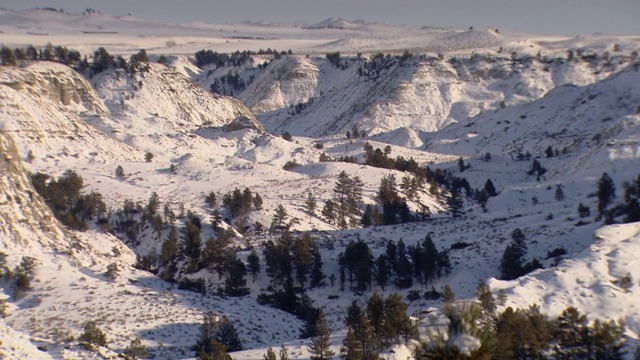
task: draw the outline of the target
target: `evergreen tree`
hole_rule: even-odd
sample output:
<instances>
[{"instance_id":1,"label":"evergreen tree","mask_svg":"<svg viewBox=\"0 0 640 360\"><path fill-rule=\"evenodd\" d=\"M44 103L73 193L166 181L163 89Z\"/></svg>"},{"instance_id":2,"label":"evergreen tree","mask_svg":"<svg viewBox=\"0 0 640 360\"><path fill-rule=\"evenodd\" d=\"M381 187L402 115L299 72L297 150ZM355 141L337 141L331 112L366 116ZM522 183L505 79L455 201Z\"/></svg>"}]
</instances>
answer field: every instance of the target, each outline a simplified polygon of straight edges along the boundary
<instances>
[{"instance_id":1,"label":"evergreen tree","mask_svg":"<svg viewBox=\"0 0 640 360\"><path fill-rule=\"evenodd\" d=\"M540 313L538 306L532 306L526 310L519 309L514 312L512 308L508 308L496 318L495 325L498 343L501 345L496 347L496 357L500 358L517 359L543 359L548 351L550 344L553 326L546 316Z\"/></svg>"},{"instance_id":2,"label":"evergreen tree","mask_svg":"<svg viewBox=\"0 0 640 360\"><path fill-rule=\"evenodd\" d=\"M272 218L271 227L272 230L279 231L287 229L287 221L289 216L286 210L282 204L278 204L275 210Z\"/></svg>"},{"instance_id":3,"label":"evergreen tree","mask_svg":"<svg viewBox=\"0 0 640 360\"><path fill-rule=\"evenodd\" d=\"M498 195L496 191L496 189L491 179L487 179L485 183L484 188L485 191L489 197L494 197Z\"/></svg>"},{"instance_id":4,"label":"evergreen tree","mask_svg":"<svg viewBox=\"0 0 640 360\"><path fill-rule=\"evenodd\" d=\"M216 336L217 341L223 344L227 347L227 351L231 352L243 350L243 347L241 341L235 328L231 322L227 317L223 315L219 322L217 331Z\"/></svg>"},{"instance_id":5,"label":"evergreen tree","mask_svg":"<svg viewBox=\"0 0 640 360\"><path fill-rule=\"evenodd\" d=\"M412 323L407 313L408 306L403 302L400 294L395 293L390 295L389 295L385 301L384 310L385 308L384 336L388 339L394 339L395 343L399 343L401 335L406 341L417 335L417 328Z\"/></svg>"},{"instance_id":6,"label":"evergreen tree","mask_svg":"<svg viewBox=\"0 0 640 360\"><path fill-rule=\"evenodd\" d=\"M379 345L372 327L368 320L367 316L363 315L359 318L357 326L355 328L349 327L342 348L341 347L342 357L346 360L377 360L378 358Z\"/></svg>"},{"instance_id":7,"label":"evergreen tree","mask_svg":"<svg viewBox=\"0 0 640 360\"><path fill-rule=\"evenodd\" d=\"M460 156L457 163L458 167L460 172L463 172L465 170L465 166L463 158Z\"/></svg>"},{"instance_id":8,"label":"evergreen tree","mask_svg":"<svg viewBox=\"0 0 640 360\"><path fill-rule=\"evenodd\" d=\"M269 346L265 355L263 355L263 359L266 360L278 360L277 357L277 355L271 346Z\"/></svg>"},{"instance_id":9,"label":"evergreen tree","mask_svg":"<svg viewBox=\"0 0 640 360\"><path fill-rule=\"evenodd\" d=\"M449 285L445 285L442 291L442 297L445 304L450 304L454 302L455 300L455 294Z\"/></svg>"},{"instance_id":10,"label":"evergreen tree","mask_svg":"<svg viewBox=\"0 0 640 360\"><path fill-rule=\"evenodd\" d=\"M389 276L389 267L388 263L387 256L382 254L376 259L375 266L376 270L375 274L375 278L376 284L384 290L388 282Z\"/></svg>"},{"instance_id":11,"label":"evergreen tree","mask_svg":"<svg viewBox=\"0 0 640 360\"><path fill-rule=\"evenodd\" d=\"M484 189L480 190L475 191L475 198L477 202L481 205L482 211L486 213L487 211L487 205L489 197L487 193Z\"/></svg>"},{"instance_id":12,"label":"evergreen tree","mask_svg":"<svg viewBox=\"0 0 640 360\"><path fill-rule=\"evenodd\" d=\"M448 324L445 336L439 334L435 334L429 337L427 341L421 341L416 347L413 354L416 360L437 359L466 360L478 360L491 359L491 354L495 344L495 339L490 327L478 327L481 314L479 307L475 304L454 306L445 307L445 314L448 319ZM473 346L468 346L464 349L458 348L460 341L448 341L451 339L459 339L462 338L472 338L479 342ZM464 343L471 345L467 342Z\"/></svg>"},{"instance_id":13,"label":"evergreen tree","mask_svg":"<svg viewBox=\"0 0 640 360\"><path fill-rule=\"evenodd\" d=\"M304 288L307 278L313 264L313 256L311 252L312 245L314 244L313 239L309 233L304 233L301 237L294 239L292 249L292 257L293 263L296 273L296 279L301 287Z\"/></svg>"},{"instance_id":14,"label":"evergreen tree","mask_svg":"<svg viewBox=\"0 0 640 360\"><path fill-rule=\"evenodd\" d=\"M288 354L287 348L282 343L279 353L279 360L290 360Z\"/></svg>"},{"instance_id":15,"label":"evergreen tree","mask_svg":"<svg viewBox=\"0 0 640 360\"><path fill-rule=\"evenodd\" d=\"M563 191L563 187L561 184L557 184L556 187L554 197L556 201L560 201L564 200L565 196Z\"/></svg>"},{"instance_id":16,"label":"evergreen tree","mask_svg":"<svg viewBox=\"0 0 640 360\"><path fill-rule=\"evenodd\" d=\"M314 196L310 191L305 202L305 206L308 213L312 215L316 214L315 213L316 205L316 200Z\"/></svg>"},{"instance_id":17,"label":"evergreen tree","mask_svg":"<svg viewBox=\"0 0 640 360\"><path fill-rule=\"evenodd\" d=\"M234 297L247 295L251 292L246 286L246 280L245 278L247 271L245 264L239 259L233 259L227 266L227 277L225 280L225 295Z\"/></svg>"},{"instance_id":18,"label":"evergreen tree","mask_svg":"<svg viewBox=\"0 0 640 360\"><path fill-rule=\"evenodd\" d=\"M536 174L536 178L539 182L541 176L545 174L547 170L547 169L543 167L537 159L533 159L530 169L527 173L528 175L532 175Z\"/></svg>"},{"instance_id":19,"label":"evergreen tree","mask_svg":"<svg viewBox=\"0 0 640 360\"><path fill-rule=\"evenodd\" d=\"M248 263L248 271L251 273L252 277L254 283L257 275L260 271L261 266L260 263L260 258L255 248L252 248L251 252L248 257L247 259Z\"/></svg>"},{"instance_id":20,"label":"evergreen tree","mask_svg":"<svg viewBox=\"0 0 640 360\"><path fill-rule=\"evenodd\" d=\"M260 194L256 193L253 199L253 204L255 209L258 210L262 209L263 205L263 200Z\"/></svg>"},{"instance_id":21,"label":"evergreen tree","mask_svg":"<svg viewBox=\"0 0 640 360\"><path fill-rule=\"evenodd\" d=\"M100 329L94 321L86 321L83 326L83 332L78 339L80 342L84 342L90 344L101 346L107 346L107 338L103 331Z\"/></svg>"},{"instance_id":22,"label":"evergreen tree","mask_svg":"<svg viewBox=\"0 0 640 360\"><path fill-rule=\"evenodd\" d=\"M558 342L555 351L558 359L581 359L588 358L587 344L589 343L588 334L588 321L586 316L579 313L577 309L573 307L569 307L563 311L556 321L556 332L554 335Z\"/></svg>"},{"instance_id":23,"label":"evergreen tree","mask_svg":"<svg viewBox=\"0 0 640 360\"><path fill-rule=\"evenodd\" d=\"M123 168L121 165L119 165L116 167L115 174L118 179L124 179L125 175Z\"/></svg>"},{"instance_id":24,"label":"evergreen tree","mask_svg":"<svg viewBox=\"0 0 640 360\"><path fill-rule=\"evenodd\" d=\"M216 337L218 326L218 321L215 314L211 311L209 311L205 313L204 312L199 334L199 335L193 348L196 352L196 354L209 354L213 352L212 343L214 341L216 341Z\"/></svg>"},{"instance_id":25,"label":"evergreen tree","mask_svg":"<svg viewBox=\"0 0 640 360\"><path fill-rule=\"evenodd\" d=\"M178 235L176 229L172 226L166 239L163 241L160 256L160 264L164 269L160 276L165 280L172 280L174 277L177 270L177 259L179 250L178 243Z\"/></svg>"},{"instance_id":26,"label":"evergreen tree","mask_svg":"<svg viewBox=\"0 0 640 360\"><path fill-rule=\"evenodd\" d=\"M156 214L157 213L160 206L160 202L158 194L156 192L152 192L152 193L149 199L146 209L148 215L152 216Z\"/></svg>"},{"instance_id":27,"label":"evergreen tree","mask_svg":"<svg viewBox=\"0 0 640 360\"><path fill-rule=\"evenodd\" d=\"M590 216L591 212L589 207L585 205L581 202L578 206L578 213L581 218L585 218Z\"/></svg>"},{"instance_id":28,"label":"evergreen tree","mask_svg":"<svg viewBox=\"0 0 640 360\"><path fill-rule=\"evenodd\" d=\"M548 158L552 158L554 156L554 152L551 146L550 145L546 148L545 153L546 157Z\"/></svg>"},{"instance_id":29,"label":"evergreen tree","mask_svg":"<svg viewBox=\"0 0 640 360\"><path fill-rule=\"evenodd\" d=\"M11 48L4 46L3 45L0 51L0 59L3 66L17 66L17 60L14 52Z\"/></svg>"},{"instance_id":30,"label":"evergreen tree","mask_svg":"<svg viewBox=\"0 0 640 360\"><path fill-rule=\"evenodd\" d=\"M615 186L612 180L606 172L604 172L598 183L597 191L598 205L597 204L599 216L602 216L607 208L612 202L615 197Z\"/></svg>"},{"instance_id":31,"label":"evergreen tree","mask_svg":"<svg viewBox=\"0 0 640 360\"><path fill-rule=\"evenodd\" d=\"M450 194L447 198L447 203L449 207L454 218L458 218L464 214L463 205L463 199L459 191L455 186L451 190Z\"/></svg>"},{"instance_id":32,"label":"evergreen tree","mask_svg":"<svg viewBox=\"0 0 640 360\"><path fill-rule=\"evenodd\" d=\"M330 224L334 224L336 214L335 213L335 205L333 201L328 199L325 203L321 212L322 214L327 220Z\"/></svg>"},{"instance_id":33,"label":"evergreen tree","mask_svg":"<svg viewBox=\"0 0 640 360\"><path fill-rule=\"evenodd\" d=\"M375 333L376 333L379 338L384 332L385 328L384 328L386 320L385 305L385 301L384 296L380 293L376 291L369 299L367 302L366 313Z\"/></svg>"},{"instance_id":34,"label":"evergreen tree","mask_svg":"<svg viewBox=\"0 0 640 360\"><path fill-rule=\"evenodd\" d=\"M317 244L314 242L312 245L312 249L313 263L311 271L310 286L311 288L315 288L320 286L324 286L326 285L324 281L325 275L323 272L323 265L321 252Z\"/></svg>"},{"instance_id":35,"label":"evergreen tree","mask_svg":"<svg viewBox=\"0 0 640 360\"><path fill-rule=\"evenodd\" d=\"M135 337L125 349L123 353L125 355L130 359L134 360L147 357L147 346L142 345L141 338Z\"/></svg>"},{"instance_id":36,"label":"evergreen tree","mask_svg":"<svg viewBox=\"0 0 640 360\"><path fill-rule=\"evenodd\" d=\"M480 281L476 289L475 294L486 317L491 319L495 313L497 307L490 287L484 281Z\"/></svg>"},{"instance_id":37,"label":"evergreen tree","mask_svg":"<svg viewBox=\"0 0 640 360\"><path fill-rule=\"evenodd\" d=\"M196 272L200 269L201 251L201 245L202 247L200 231L194 223L190 221L185 222L183 249L183 253L188 261L188 272Z\"/></svg>"},{"instance_id":38,"label":"evergreen tree","mask_svg":"<svg viewBox=\"0 0 640 360\"><path fill-rule=\"evenodd\" d=\"M310 339L310 343L308 347L312 360L324 360L331 359L335 353L330 349L330 336L331 334L323 311L320 309L316 326L317 334Z\"/></svg>"},{"instance_id":39,"label":"evergreen tree","mask_svg":"<svg viewBox=\"0 0 640 360\"><path fill-rule=\"evenodd\" d=\"M205 198L205 202L210 208L214 208L216 204L216 196L214 192L212 190Z\"/></svg>"}]
</instances>

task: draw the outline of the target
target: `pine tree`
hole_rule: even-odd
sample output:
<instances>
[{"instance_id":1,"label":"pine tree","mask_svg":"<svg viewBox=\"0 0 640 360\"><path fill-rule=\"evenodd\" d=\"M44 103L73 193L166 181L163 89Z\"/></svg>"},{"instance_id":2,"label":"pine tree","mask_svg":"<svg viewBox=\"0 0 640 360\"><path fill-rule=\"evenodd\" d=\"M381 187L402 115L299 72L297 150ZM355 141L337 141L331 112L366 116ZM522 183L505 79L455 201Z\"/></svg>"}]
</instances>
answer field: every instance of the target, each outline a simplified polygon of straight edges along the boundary
<instances>
[{"instance_id":1,"label":"pine tree","mask_svg":"<svg viewBox=\"0 0 640 360\"><path fill-rule=\"evenodd\" d=\"M205 198L205 202L210 208L214 208L216 204L216 196L214 192L212 190Z\"/></svg>"},{"instance_id":2,"label":"pine tree","mask_svg":"<svg viewBox=\"0 0 640 360\"><path fill-rule=\"evenodd\" d=\"M275 210L272 218L271 227L272 230L279 231L287 229L287 221L289 216L286 210L282 204L278 204Z\"/></svg>"},{"instance_id":3,"label":"pine tree","mask_svg":"<svg viewBox=\"0 0 640 360\"><path fill-rule=\"evenodd\" d=\"M152 193L149 199L146 209L148 215L152 216L156 214L157 213L160 206L160 202L158 194L156 192L152 192Z\"/></svg>"},{"instance_id":4,"label":"pine tree","mask_svg":"<svg viewBox=\"0 0 640 360\"><path fill-rule=\"evenodd\" d=\"M382 254L376 259L375 266L376 270L375 274L375 278L376 284L384 290L388 282L389 276L389 266L387 256Z\"/></svg>"},{"instance_id":5,"label":"pine tree","mask_svg":"<svg viewBox=\"0 0 640 360\"><path fill-rule=\"evenodd\" d=\"M115 174L118 179L124 179L125 175L123 168L121 165L119 165L116 167Z\"/></svg>"},{"instance_id":6,"label":"pine tree","mask_svg":"<svg viewBox=\"0 0 640 360\"><path fill-rule=\"evenodd\" d=\"M247 259L248 263L248 269L252 276L253 282L255 282L257 274L260 272L261 265L260 264L260 258L255 248L252 248L251 252L249 255Z\"/></svg>"},{"instance_id":7,"label":"pine tree","mask_svg":"<svg viewBox=\"0 0 640 360\"><path fill-rule=\"evenodd\" d=\"M457 163L458 167L460 172L464 172L465 168L465 166L463 158L460 156Z\"/></svg>"},{"instance_id":8,"label":"pine tree","mask_svg":"<svg viewBox=\"0 0 640 360\"><path fill-rule=\"evenodd\" d=\"M581 359L588 358L587 345L589 343L588 334L588 321L586 316L579 313L577 309L573 307L569 307L563 311L556 321L556 333L554 336L558 342L555 352L559 359Z\"/></svg>"},{"instance_id":9,"label":"pine tree","mask_svg":"<svg viewBox=\"0 0 640 360\"><path fill-rule=\"evenodd\" d=\"M414 327L407 313L408 306L403 302L400 294L396 293L389 295L385 301L385 313L384 332L386 339L394 339L395 343L399 343L401 335L407 340L417 335L417 328Z\"/></svg>"},{"instance_id":10,"label":"pine tree","mask_svg":"<svg viewBox=\"0 0 640 360\"><path fill-rule=\"evenodd\" d=\"M460 193L460 190L456 187L452 187L449 197L447 197L447 203L449 207L454 218L458 218L464 214L463 205L463 199Z\"/></svg>"},{"instance_id":11,"label":"pine tree","mask_svg":"<svg viewBox=\"0 0 640 360\"><path fill-rule=\"evenodd\" d=\"M554 198L556 201L560 201L564 200L565 196L563 191L563 187L561 184L557 184L556 187L555 191Z\"/></svg>"},{"instance_id":12,"label":"pine tree","mask_svg":"<svg viewBox=\"0 0 640 360\"><path fill-rule=\"evenodd\" d=\"M487 179L485 183L484 188L485 191L489 197L494 197L498 195L496 191L496 189L491 179Z\"/></svg>"},{"instance_id":13,"label":"pine tree","mask_svg":"<svg viewBox=\"0 0 640 360\"><path fill-rule=\"evenodd\" d=\"M308 347L311 354L311 360L324 360L331 359L335 353L330 349L330 336L331 334L323 311L320 309L318 318L316 325L317 335L312 337L310 343Z\"/></svg>"},{"instance_id":14,"label":"pine tree","mask_svg":"<svg viewBox=\"0 0 640 360\"><path fill-rule=\"evenodd\" d=\"M447 285L449 284L445 285L442 291L442 297L445 304L449 304L455 301L455 294L449 285Z\"/></svg>"},{"instance_id":15,"label":"pine tree","mask_svg":"<svg viewBox=\"0 0 640 360\"><path fill-rule=\"evenodd\" d=\"M476 289L475 294L486 317L491 319L495 313L497 307L490 287L484 281L480 281Z\"/></svg>"},{"instance_id":16,"label":"pine tree","mask_svg":"<svg viewBox=\"0 0 640 360\"><path fill-rule=\"evenodd\" d=\"M310 271L313 264L313 256L311 252L311 248L313 244L313 239L309 233L304 233L301 237L294 239L292 249L292 257L293 263L296 273L296 279L299 285L303 288L307 279L307 276Z\"/></svg>"},{"instance_id":17,"label":"pine tree","mask_svg":"<svg viewBox=\"0 0 640 360\"><path fill-rule=\"evenodd\" d=\"M385 307L385 301L384 296L380 293L376 291L369 299L367 302L366 313L375 333L380 337L384 331L385 322L386 318Z\"/></svg>"},{"instance_id":18,"label":"pine tree","mask_svg":"<svg viewBox=\"0 0 640 360\"><path fill-rule=\"evenodd\" d=\"M255 209L258 210L262 209L263 205L263 200L260 194L256 193L253 199L253 204Z\"/></svg>"},{"instance_id":19,"label":"pine tree","mask_svg":"<svg viewBox=\"0 0 640 360\"><path fill-rule=\"evenodd\" d=\"M321 212L322 214L327 220L330 224L334 224L336 214L335 213L335 205L333 201L328 199L325 203Z\"/></svg>"},{"instance_id":20,"label":"pine tree","mask_svg":"<svg viewBox=\"0 0 640 360\"><path fill-rule=\"evenodd\" d=\"M179 250L178 243L178 235L176 229L172 226L166 239L163 241L160 256L160 265L165 268L161 274L161 277L165 280L172 280L177 270L176 263L177 265L177 258Z\"/></svg>"},{"instance_id":21,"label":"pine tree","mask_svg":"<svg viewBox=\"0 0 640 360\"><path fill-rule=\"evenodd\" d=\"M12 49L5 46L2 46L1 50L0 51L0 59L2 63L2 65L7 66L17 66L17 62L15 54Z\"/></svg>"},{"instance_id":22,"label":"pine tree","mask_svg":"<svg viewBox=\"0 0 640 360\"><path fill-rule=\"evenodd\" d=\"M271 346L269 346L265 355L263 355L263 359L266 360L278 360L277 357L277 355Z\"/></svg>"},{"instance_id":23,"label":"pine tree","mask_svg":"<svg viewBox=\"0 0 640 360\"><path fill-rule=\"evenodd\" d=\"M226 266L228 274L225 280L225 295L233 297L249 295L250 291L246 286L246 281L245 277L247 272L245 264L239 259L234 259Z\"/></svg>"},{"instance_id":24,"label":"pine tree","mask_svg":"<svg viewBox=\"0 0 640 360\"><path fill-rule=\"evenodd\" d=\"M201 247L202 247L200 231L194 223L190 221L185 221L184 240L184 244L183 253L188 261L188 272L195 272L200 269L201 251Z\"/></svg>"},{"instance_id":25,"label":"pine tree","mask_svg":"<svg viewBox=\"0 0 640 360\"><path fill-rule=\"evenodd\" d=\"M578 213L581 218L585 218L590 216L591 212L590 213L590 208L582 203L579 203L578 208Z\"/></svg>"},{"instance_id":26,"label":"pine tree","mask_svg":"<svg viewBox=\"0 0 640 360\"><path fill-rule=\"evenodd\" d=\"M326 285L324 281L325 275L323 272L323 268L322 255L318 245L314 242L312 245L312 249L313 263L311 271L310 287L313 288Z\"/></svg>"},{"instance_id":27,"label":"pine tree","mask_svg":"<svg viewBox=\"0 0 640 360\"><path fill-rule=\"evenodd\" d=\"M290 360L288 354L287 348L282 343L279 353L279 360Z\"/></svg>"},{"instance_id":28,"label":"pine tree","mask_svg":"<svg viewBox=\"0 0 640 360\"><path fill-rule=\"evenodd\" d=\"M611 203L615 197L615 186L612 180L606 172L604 172L598 183L597 195L598 199L598 212L600 216L604 215L605 210Z\"/></svg>"},{"instance_id":29,"label":"pine tree","mask_svg":"<svg viewBox=\"0 0 640 360\"><path fill-rule=\"evenodd\" d=\"M227 347L227 351L231 352L243 350L243 347L241 341L235 328L231 322L227 317L223 315L221 319L219 320L218 329L216 333L216 340L223 344Z\"/></svg>"},{"instance_id":30,"label":"pine tree","mask_svg":"<svg viewBox=\"0 0 640 360\"><path fill-rule=\"evenodd\" d=\"M147 346L142 345L141 338L135 337L125 349L123 353L130 359L134 360L147 357Z\"/></svg>"},{"instance_id":31,"label":"pine tree","mask_svg":"<svg viewBox=\"0 0 640 360\"><path fill-rule=\"evenodd\" d=\"M107 345L107 338L103 331L100 329L94 321L86 321L83 326L84 330L78 339L79 341L94 345L103 346L103 347Z\"/></svg>"},{"instance_id":32,"label":"pine tree","mask_svg":"<svg viewBox=\"0 0 640 360\"><path fill-rule=\"evenodd\" d=\"M305 206L307 211L309 214L314 215L315 213L316 205L316 201L314 196L310 191L305 202Z\"/></svg>"},{"instance_id":33,"label":"pine tree","mask_svg":"<svg viewBox=\"0 0 640 360\"><path fill-rule=\"evenodd\" d=\"M475 198L477 202L481 205L482 210L486 213L487 211L487 205L489 197L487 193L484 189L480 190L475 191Z\"/></svg>"}]
</instances>

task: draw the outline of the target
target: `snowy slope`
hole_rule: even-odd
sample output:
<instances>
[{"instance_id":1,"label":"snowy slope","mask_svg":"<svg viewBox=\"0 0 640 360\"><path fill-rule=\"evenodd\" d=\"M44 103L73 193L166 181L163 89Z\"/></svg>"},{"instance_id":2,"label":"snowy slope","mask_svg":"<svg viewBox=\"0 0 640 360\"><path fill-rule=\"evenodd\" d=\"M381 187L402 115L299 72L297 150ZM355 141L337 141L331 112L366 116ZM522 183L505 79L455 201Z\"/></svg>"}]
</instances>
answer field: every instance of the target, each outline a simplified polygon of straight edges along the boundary
<instances>
[{"instance_id":1,"label":"snowy slope","mask_svg":"<svg viewBox=\"0 0 640 360\"><path fill-rule=\"evenodd\" d=\"M157 233L146 224L135 242L103 233L95 224L84 234L67 230L58 223L30 185L26 171L39 171L56 176L71 168L83 177L86 191L99 191L113 212L128 198L143 206L154 191L176 212L181 205L203 218L203 239L213 235L212 212L203 199L211 190L218 196L244 186L263 196L263 210L252 210L245 219L250 226L258 222L268 227L276 206L282 204L298 222L293 230L312 230L322 251L325 274L339 276L338 255L351 240L365 240L376 257L384 251L387 240L413 245L430 233L440 250L464 241L469 247L450 250L453 273L434 282L436 290L448 283L461 301L472 299L478 281L487 279L495 292L504 288L509 296L506 306L525 307L536 302L552 316L573 305L593 319L625 319L628 338L637 340L640 325L637 284L626 293L615 284L627 271L637 283L638 224L606 226L589 216L578 223L577 206L582 202L595 212L597 200L593 195L599 177L607 171L615 181L620 201L623 181L637 177L640 162L639 67L630 50L637 49L638 39L606 36L540 37L493 30L416 29L334 19L308 26L265 24L160 24L128 17L53 13L49 11L14 12L0 10L0 42L12 45L41 42L43 38L27 32L51 32L51 41L88 53L103 45L112 53L127 55L146 47L150 54L171 54L169 67L152 63L150 71L131 76L114 69L87 79L60 64L38 62L20 68L0 67L0 251L8 253L11 268L25 255L37 258L32 290L21 300L10 298L9 316L0 325L0 354L16 358L94 358L98 355L77 348L61 349L69 335L79 336L83 321L96 320L108 335L111 354L120 353L133 337L138 335L156 358L189 358L203 310L231 317L247 350L232 355L237 359L260 359L268 346L287 345L292 359L309 359L306 341L297 339L302 322L289 314L256 304L255 297L270 284L264 270L249 285L251 296L230 298L179 291L149 273L134 270L135 256L158 252L169 229ZM411 157L432 169L448 169L478 189L491 178L500 194L489 200L486 214L470 197L464 200L465 215L454 220L443 201L446 191L419 193L419 201L433 211L428 221L339 231L318 214L308 215L303 202L312 192L320 205L332 197L336 175L343 170L364 180L363 203L374 205L381 177L392 173L401 180L403 172L341 162L318 162L322 152L334 157L355 156L362 160L365 140L377 148L392 147L391 156ZM345 334L343 316L352 299L365 301L377 288L358 294L329 285L307 293L325 311L332 333L332 348L338 351ZM510 282L498 281L500 259L513 229L521 228L527 239L527 261L537 256L546 268ZM256 55L246 66L197 69L190 60L194 52L204 48L220 51L294 48L294 54L274 60L268 55ZM211 82L235 70L249 84L235 99L209 93ZM253 231L234 239L239 259L246 259L249 246L275 239L275 235ZM529 152L549 170L540 180L527 174L531 161L516 161L517 153ZM357 74L379 52L385 53L382 71L364 76ZM442 302L420 299L409 303L410 313L441 306ZM386 359L405 360L411 353L406 345L384 353ZM189 276L205 278L213 289L223 284L218 276L204 270ZM254 127L230 131L225 126L244 115ZM329 51L341 51L343 69L331 65L323 55ZM344 133L355 125L369 135L367 139L344 139ZM107 265L115 262L122 272L113 282L104 276ZM562 258L545 259L548 252L562 246L568 253ZM411 289L424 293L428 288L417 284L400 292L404 298ZM564 200L553 199L557 184L564 185ZM472 166L461 173L457 166L459 156ZM285 172L283 165L292 159L302 165ZM557 149L560 156L545 158L546 147ZM98 35L81 33L87 29L119 33ZM113 171L121 164L125 177L118 180ZM39 353L31 343L49 348L48 354ZM294 135L291 142L279 137L284 130ZM255 112L268 132L263 132L251 112ZM145 151L155 155L151 162L144 162ZM401 59L405 48L415 56ZM567 62L567 50L572 50L574 58ZM237 226L236 219L220 226ZM399 291L390 285L385 293ZM256 65L271 62L262 70Z\"/></svg>"}]
</instances>

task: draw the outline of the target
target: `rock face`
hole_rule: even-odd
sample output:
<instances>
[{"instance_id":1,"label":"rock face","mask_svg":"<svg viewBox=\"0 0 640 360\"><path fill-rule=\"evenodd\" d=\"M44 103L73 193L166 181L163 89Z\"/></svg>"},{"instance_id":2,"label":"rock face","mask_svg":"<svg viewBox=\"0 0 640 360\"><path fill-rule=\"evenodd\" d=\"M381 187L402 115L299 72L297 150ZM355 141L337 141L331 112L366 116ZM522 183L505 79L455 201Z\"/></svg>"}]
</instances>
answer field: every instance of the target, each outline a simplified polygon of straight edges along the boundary
<instances>
[{"instance_id":1,"label":"rock face","mask_svg":"<svg viewBox=\"0 0 640 360\"><path fill-rule=\"evenodd\" d=\"M234 131L245 129L254 129L260 133L264 133L265 131L263 127L252 114L251 116L242 115L232 121L232 122L225 126L225 130L229 132Z\"/></svg>"},{"instance_id":2,"label":"rock face","mask_svg":"<svg viewBox=\"0 0 640 360\"><path fill-rule=\"evenodd\" d=\"M10 254L20 253L16 249L30 248L36 244L63 249L65 234L46 205L32 187L29 176L23 166L17 149L12 137L4 132L0 132L0 188L0 251Z\"/></svg>"},{"instance_id":3,"label":"rock face","mask_svg":"<svg viewBox=\"0 0 640 360\"><path fill-rule=\"evenodd\" d=\"M36 62L24 68L0 67L0 129L22 139L17 148L23 157L30 152L37 158L56 155L89 158L101 161L117 158L124 159L132 159L137 155L134 150L118 142L91 126L89 122L98 119L105 119L110 116L110 112L87 81L79 74L64 65L50 62Z\"/></svg>"},{"instance_id":4,"label":"rock face","mask_svg":"<svg viewBox=\"0 0 640 360\"><path fill-rule=\"evenodd\" d=\"M563 57L549 58L527 54L510 56L498 53L481 55L473 54L439 57L426 55L407 57L379 55L345 58L341 59L339 65L331 64L325 57L292 55L273 60L261 70L251 67L225 67L224 71L237 73L244 79L252 79L246 89L235 95L251 109L269 132L276 133L287 131L293 135L318 136L342 134L356 126L370 135L380 134L405 127L424 132L435 132L453 123L460 122L486 112L539 99L554 88L564 85L584 86L601 80L619 71L633 59L620 53L615 61L592 60L567 62ZM213 80L207 77L205 83Z\"/></svg>"}]
</instances>

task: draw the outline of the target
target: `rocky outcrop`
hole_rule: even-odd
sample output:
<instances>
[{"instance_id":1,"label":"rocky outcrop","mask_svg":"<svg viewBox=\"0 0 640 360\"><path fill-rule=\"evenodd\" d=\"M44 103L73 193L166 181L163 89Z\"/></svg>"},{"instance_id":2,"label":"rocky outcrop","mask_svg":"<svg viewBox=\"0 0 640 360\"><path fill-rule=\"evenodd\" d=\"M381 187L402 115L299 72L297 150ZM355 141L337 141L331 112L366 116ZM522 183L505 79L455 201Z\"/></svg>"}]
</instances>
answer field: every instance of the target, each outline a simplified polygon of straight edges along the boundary
<instances>
[{"instance_id":1,"label":"rocky outcrop","mask_svg":"<svg viewBox=\"0 0 640 360\"><path fill-rule=\"evenodd\" d=\"M246 129L254 129L260 133L264 133L265 131L263 127L257 120L254 116L241 115L232 121L232 122L225 126L225 130L229 132L234 131Z\"/></svg>"}]
</instances>

